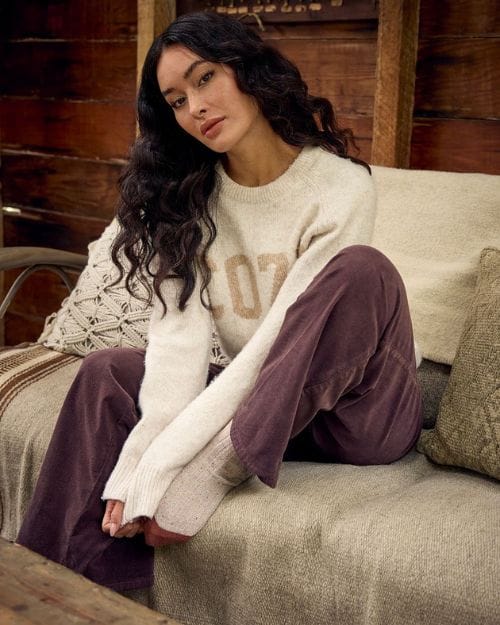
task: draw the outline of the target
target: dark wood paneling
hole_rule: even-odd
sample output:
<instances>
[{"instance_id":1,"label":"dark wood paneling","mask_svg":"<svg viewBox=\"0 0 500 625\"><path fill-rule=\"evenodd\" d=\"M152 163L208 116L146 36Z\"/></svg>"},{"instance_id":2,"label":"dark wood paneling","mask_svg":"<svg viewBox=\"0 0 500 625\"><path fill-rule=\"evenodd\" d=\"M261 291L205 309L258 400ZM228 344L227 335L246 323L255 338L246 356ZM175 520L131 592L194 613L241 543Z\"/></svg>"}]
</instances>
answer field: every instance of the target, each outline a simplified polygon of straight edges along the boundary
<instances>
[{"instance_id":1,"label":"dark wood paneling","mask_svg":"<svg viewBox=\"0 0 500 625\"><path fill-rule=\"evenodd\" d=\"M321 95L330 99L339 114L354 115L352 114L372 115L375 83L376 46L375 40L359 41L331 40L320 37L311 37L307 39L273 39L272 44L297 65L312 94Z\"/></svg>"},{"instance_id":2,"label":"dark wood paneling","mask_svg":"<svg viewBox=\"0 0 500 625\"><path fill-rule=\"evenodd\" d=\"M479 120L462 120L428 119L416 118L414 122L412 142L411 167L419 169L428 169L463 172L478 172L494 174L500 174L500 125L497 121Z\"/></svg>"},{"instance_id":3,"label":"dark wood paneling","mask_svg":"<svg viewBox=\"0 0 500 625\"><path fill-rule=\"evenodd\" d=\"M366 40L370 39L377 40L377 20L369 20L367 21L324 23L313 27L309 24L266 24L264 32L257 31L264 40L275 39L309 39L313 36L324 39L359 39ZM251 20L248 20L247 24L251 24Z\"/></svg>"},{"instance_id":4,"label":"dark wood paneling","mask_svg":"<svg viewBox=\"0 0 500 625\"><path fill-rule=\"evenodd\" d=\"M25 154L7 153L3 152L2 156L3 204L8 205L23 206L61 212L75 216L85 216L111 220L114 214L118 196L117 181L122 169L122 165L92 160Z\"/></svg>"},{"instance_id":5,"label":"dark wood paneling","mask_svg":"<svg viewBox=\"0 0 500 625\"><path fill-rule=\"evenodd\" d=\"M421 38L449 36L500 34L500 12L498 6L498 0L421 0L420 33Z\"/></svg>"},{"instance_id":6,"label":"dark wood paneling","mask_svg":"<svg viewBox=\"0 0 500 625\"><path fill-rule=\"evenodd\" d=\"M432 115L467 118L491 118L500 116L500 50L499 40L495 38L466 38L457 43L457 39L435 40L428 40L420 44L418 57L415 102L415 116L427 113Z\"/></svg>"},{"instance_id":7,"label":"dark wood paneling","mask_svg":"<svg viewBox=\"0 0 500 625\"><path fill-rule=\"evenodd\" d=\"M109 221L105 220L73 217L60 213L50 213L46 211L24 209L20 215L4 215L4 246L20 246L24 245L33 246L49 247L86 254L88 242L98 238Z\"/></svg>"},{"instance_id":8,"label":"dark wood paneling","mask_svg":"<svg viewBox=\"0 0 500 625\"><path fill-rule=\"evenodd\" d=\"M43 329L44 325L44 318L40 317L29 317L25 315L19 315L11 313L7 313L5 317L5 345L10 346L14 346L20 343L36 341Z\"/></svg>"},{"instance_id":9,"label":"dark wood paneling","mask_svg":"<svg viewBox=\"0 0 500 625\"><path fill-rule=\"evenodd\" d=\"M125 157L135 134L135 125L134 108L132 104L120 103L82 102L50 100L36 100L20 98L2 98L0 102L0 117L2 121L2 139L4 148L20 150L28 150L84 157L109 159Z\"/></svg>"},{"instance_id":10,"label":"dark wood paneling","mask_svg":"<svg viewBox=\"0 0 500 625\"><path fill-rule=\"evenodd\" d=\"M282 2L273 5L269 2L263 4L261 0L247 0L241 3L227 2L205 2L198 0L176 0L176 6L178 15L204 10L218 14L224 14L237 19L259 17L265 28L270 24L286 24L303 23L313 26L318 26L323 23L334 21L334 22L368 20L377 19L378 11L377 3L372 0L352 0L336 2L325 2L316 6L309 4L307 8L303 4L301 8L293 0L286 9L286 3Z\"/></svg>"},{"instance_id":11,"label":"dark wood paneling","mask_svg":"<svg viewBox=\"0 0 500 625\"><path fill-rule=\"evenodd\" d=\"M0 93L5 96L28 96L101 100L133 101L135 96L136 48L135 42L78 42L25 41L8 43L2 46L3 58L3 68L0 74Z\"/></svg>"},{"instance_id":12,"label":"dark wood paneling","mask_svg":"<svg viewBox=\"0 0 500 625\"><path fill-rule=\"evenodd\" d=\"M137 0L46 0L23 0L0 3L0 52L4 69L0 77L0 134L2 138L2 167L0 174L4 204L22 208L21 214L6 214L4 245L52 246L61 249L86 253L88 243L98 237L114 215L118 196L117 180L135 136L135 104L137 44ZM55 286L59 278L42 276L31 279L18 296L7 319L7 344L34 338L40 333L45 315L58 308L65 292Z\"/></svg>"},{"instance_id":13,"label":"dark wood paneling","mask_svg":"<svg viewBox=\"0 0 500 625\"><path fill-rule=\"evenodd\" d=\"M357 156L367 162L370 162L371 155L372 133L373 120L369 117L363 117L359 116L353 117L339 115L337 118L339 125L343 128L348 128L352 130L355 138L356 144L360 151Z\"/></svg>"},{"instance_id":14,"label":"dark wood paneling","mask_svg":"<svg viewBox=\"0 0 500 625\"><path fill-rule=\"evenodd\" d=\"M8 339L7 344L12 345L26 341L35 341L41 333L47 316L59 310L62 302L69 294L68 290L60 278L54 273L43 270L29 276L17 293L9 308L6 318L6 330ZM20 270L5 271L5 289L9 287L20 272ZM72 271L67 272L74 285L76 283L79 273Z\"/></svg>"},{"instance_id":15,"label":"dark wood paneling","mask_svg":"<svg viewBox=\"0 0 500 625\"><path fill-rule=\"evenodd\" d=\"M69 1L53 0L25 0L21 1L11 0L3 0L0 9L0 36L11 39L32 38L79 39L110 39L135 37L137 30L137 9L135 1L127 0L120 2L116 0L73 0Z\"/></svg>"},{"instance_id":16,"label":"dark wood paneling","mask_svg":"<svg viewBox=\"0 0 500 625\"><path fill-rule=\"evenodd\" d=\"M64 298L68 296L69 292L60 278L51 271L42 270L29 276L20 288L11 304L9 308L9 312L20 316L25 315L31 317L45 318L48 315L58 310ZM21 270L13 270L5 272L5 289L9 288ZM75 284L79 274L77 272L67 271L68 275Z\"/></svg>"}]
</instances>

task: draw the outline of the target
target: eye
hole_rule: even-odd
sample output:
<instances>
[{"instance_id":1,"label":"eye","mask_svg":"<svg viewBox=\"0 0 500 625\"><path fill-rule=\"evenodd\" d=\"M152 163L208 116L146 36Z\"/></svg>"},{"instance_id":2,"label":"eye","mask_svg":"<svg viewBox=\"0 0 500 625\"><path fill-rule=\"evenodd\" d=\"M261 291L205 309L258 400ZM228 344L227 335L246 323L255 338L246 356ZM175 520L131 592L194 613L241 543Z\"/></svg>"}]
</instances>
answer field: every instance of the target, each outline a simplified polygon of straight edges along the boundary
<instances>
[{"instance_id":1,"label":"eye","mask_svg":"<svg viewBox=\"0 0 500 625\"><path fill-rule=\"evenodd\" d=\"M215 71L211 70L202 75L199 81L199 85L201 85L205 84L210 81L210 80L214 74L214 72Z\"/></svg>"},{"instance_id":2,"label":"eye","mask_svg":"<svg viewBox=\"0 0 500 625\"><path fill-rule=\"evenodd\" d=\"M175 109L179 109L185 102L186 101L186 97L182 96L178 98L177 98L171 102L169 102L169 104L175 111Z\"/></svg>"}]
</instances>

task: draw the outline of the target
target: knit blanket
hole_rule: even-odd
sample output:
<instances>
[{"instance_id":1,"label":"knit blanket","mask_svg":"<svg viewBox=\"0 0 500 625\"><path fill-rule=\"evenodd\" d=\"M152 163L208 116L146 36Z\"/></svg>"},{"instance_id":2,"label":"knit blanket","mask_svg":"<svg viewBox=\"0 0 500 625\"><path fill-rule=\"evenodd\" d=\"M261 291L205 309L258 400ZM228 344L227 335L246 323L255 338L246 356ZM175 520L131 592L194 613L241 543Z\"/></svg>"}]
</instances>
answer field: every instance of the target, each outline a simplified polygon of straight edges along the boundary
<instances>
[{"instance_id":1,"label":"knit blanket","mask_svg":"<svg viewBox=\"0 0 500 625\"><path fill-rule=\"evenodd\" d=\"M285 462L277 488L271 490L254 478L229 493L204 529L189 543L157 549L155 556L155 577L150 606L188 625L281 625L291 623L370 625L420 625L427 622L442 625L495 625L498 621L498 580L500 573L500 490L496 481L470 471L432 465L425 456L413 452L391 465L358 467L350 465ZM80 365L82 358L60 354L37 345L0 354L0 472L1 536L14 541L36 482L40 467L61 406Z\"/></svg>"},{"instance_id":2,"label":"knit blanket","mask_svg":"<svg viewBox=\"0 0 500 625\"><path fill-rule=\"evenodd\" d=\"M70 385L81 363L81 357L55 352L37 344L26 348L15 348L0 352L0 512L1 536L14 541L28 505L59 412Z\"/></svg>"},{"instance_id":3,"label":"knit blanket","mask_svg":"<svg viewBox=\"0 0 500 625\"><path fill-rule=\"evenodd\" d=\"M378 201L374 238L372 243L391 259L402 274L407 290L416 339L424 357L442 363L452 364L475 287L481 250L487 246L500 247L500 176L397 169L380 167L372 167L377 189Z\"/></svg>"}]
</instances>

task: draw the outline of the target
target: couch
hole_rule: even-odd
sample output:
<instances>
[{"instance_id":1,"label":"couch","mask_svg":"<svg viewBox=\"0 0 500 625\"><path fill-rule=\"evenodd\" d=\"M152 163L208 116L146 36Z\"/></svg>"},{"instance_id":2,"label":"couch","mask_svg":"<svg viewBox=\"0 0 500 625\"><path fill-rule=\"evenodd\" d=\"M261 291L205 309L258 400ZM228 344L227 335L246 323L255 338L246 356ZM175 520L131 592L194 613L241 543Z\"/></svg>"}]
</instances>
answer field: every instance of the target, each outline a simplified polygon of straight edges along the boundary
<instances>
[{"instance_id":1,"label":"couch","mask_svg":"<svg viewBox=\"0 0 500 625\"><path fill-rule=\"evenodd\" d=\"M372 168L378 192L378 211L373 245L386 253L401 271L408 293L416 338L424 357L418 372L423 392L424 429L415 449L395 463L377 466L284 462L277 488L272 490L253 478L233 490L224 500L203 530L187 544L157 548L155 556L155 584L149 593L131 593L135 598L187 625L380 625L433 623L437 625L492 625L500 623L500 182L500 176ZM14 541L28 503L61 404L85 354L107 346L144 345L149 311L140 298L140 284L134 297L126 294L122 282L112 286L114 271L108 251L117 227L113 221L98 240L89 246L89 258L49 250L1 249L0 268L39 264L54 268L81 267L80 279L58 311L49 317L37 343L7 348L0 355L0 536ZM213 362L227 363L214 335Z\"/></svg>"}]
</instances>

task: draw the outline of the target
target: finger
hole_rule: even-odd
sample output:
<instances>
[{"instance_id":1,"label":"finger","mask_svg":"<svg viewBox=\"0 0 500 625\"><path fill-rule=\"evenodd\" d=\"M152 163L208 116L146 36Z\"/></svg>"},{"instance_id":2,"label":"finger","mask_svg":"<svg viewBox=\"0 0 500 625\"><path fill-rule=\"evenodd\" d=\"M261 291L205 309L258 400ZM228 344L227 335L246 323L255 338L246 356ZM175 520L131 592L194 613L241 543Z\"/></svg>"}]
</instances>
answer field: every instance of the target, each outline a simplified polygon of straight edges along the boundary
<instances>
[{"instance_id":1,"label":"finger","mask_svg":"<svg viewBox=\"0 0 500 625\"><path fill-rule=\"evenodd\" d=\"M123 515L124 503L120 501L116 501L111 512L110 535L115 536L121 525Z\"/></svg>"},{"instance_id":2,"label":"finger","mask_svg":"<svg viewBox=\"0 0 500 625\"><path fill-rule=\"evenodd\" d=\"M110 526L111 520L111 512L113 508L114 504L114 501L110 500L106 501L106 506L102 522L102 530L105 532L109 533Z\"/></svg>"},{"instance_id":3,"label":"finger","mask_svg":"<svg viewBox=\"0 0 500 625\"><path fill-rule=\"evenodd\" d=\"M133 538L137 533L138 528L136 527L125 535L127 536L125 537L129 538Z\"/></svg>"},{"instance_id":4,"label":"finger","mask_svg":"<svg viewBox=\"0 0 500 625\"><path fill-rule=\"evenodd\" d=\"M138 523L132 522L134 523L129 523L119 528L115 533L115 537L119 538L124 537L133 537L137 533L138 527Z\"/></svg>"}]
</instances>

